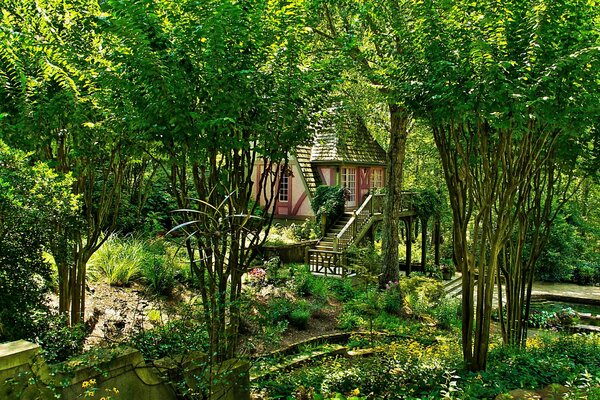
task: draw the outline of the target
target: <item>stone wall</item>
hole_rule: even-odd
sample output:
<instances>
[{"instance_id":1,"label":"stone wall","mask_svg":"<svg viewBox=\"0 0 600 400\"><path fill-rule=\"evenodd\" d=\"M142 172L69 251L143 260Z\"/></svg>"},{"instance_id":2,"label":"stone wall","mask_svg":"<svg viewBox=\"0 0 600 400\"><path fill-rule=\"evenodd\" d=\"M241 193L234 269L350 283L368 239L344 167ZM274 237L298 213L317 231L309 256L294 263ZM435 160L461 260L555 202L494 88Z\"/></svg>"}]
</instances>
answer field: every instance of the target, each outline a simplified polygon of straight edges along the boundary
<instances>
[{"instance_id":1,"label":"stone wall","mask_svg":"<svg viewBox=\"0 0 600 400\"><path fill-rule=\"evenodd\" d=\"M197 377L208 377L209 373L206 364L206 356L198 351L184 356L176 356L158 360L152 365L147 365L139 351L132 348L124 348L108 351L91 362L86 362L76 359L50 366L41 358L39 346L24 340L0 344L0 399L17 400L51 399L57 395L66 400L81 398L86 390L95 390L94 399L109 395L116 399L173 400L177 399L175 388L171 382L181 382L186 389L200 391L203 384ZM249 363L237 360L228 360L213 368L211 372L217 383L212 385L211 398L227 400L242 400L249 399Z\"/></svg>"}]
</instances>

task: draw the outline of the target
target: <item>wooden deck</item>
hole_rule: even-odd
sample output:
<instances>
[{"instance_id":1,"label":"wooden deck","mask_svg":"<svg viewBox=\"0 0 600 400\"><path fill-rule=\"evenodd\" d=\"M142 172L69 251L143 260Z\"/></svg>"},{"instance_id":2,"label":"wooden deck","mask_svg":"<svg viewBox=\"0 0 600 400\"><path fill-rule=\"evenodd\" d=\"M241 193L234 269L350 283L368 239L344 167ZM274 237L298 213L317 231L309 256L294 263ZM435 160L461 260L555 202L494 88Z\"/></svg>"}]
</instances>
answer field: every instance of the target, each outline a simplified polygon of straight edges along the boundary
<instances>
[{"instance_id":1,"label":"wooden deck","mask_svg":"<svg viewBox=\"0 0 600 400\"><path fill-rule=\"evenodd\" d=\"M358 209L342 218L343 224L335 224L312 249L307 250L306 262L310 267L310 271L315 275L335 277L343 277L355 275L353 271L349 270L346 261L346 251L352 244L359 243L372 228L377 223L382 221L385 195L381 194L372 194L367 196ZM413 204L415 192L403 192L401 198L402 216L415 215Z\"/></svg>"}]
</instances>

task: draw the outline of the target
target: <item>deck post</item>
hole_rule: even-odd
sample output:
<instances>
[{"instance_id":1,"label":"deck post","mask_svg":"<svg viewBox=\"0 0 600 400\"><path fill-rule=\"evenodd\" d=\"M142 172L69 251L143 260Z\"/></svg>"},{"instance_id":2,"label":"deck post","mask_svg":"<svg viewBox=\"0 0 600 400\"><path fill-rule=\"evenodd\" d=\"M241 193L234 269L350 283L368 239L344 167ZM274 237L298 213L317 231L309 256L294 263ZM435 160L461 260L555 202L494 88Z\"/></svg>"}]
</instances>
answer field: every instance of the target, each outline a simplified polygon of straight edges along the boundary
<instances>
[{"instance_id":1,"label":"deck post","mask_svg":"<svg viewBox=\"0 0 600 400\"><path fill-rule=\"evenodd\" d=\"M406 276L410 276L412 269L412 239L413 231L412 217L408 217L406 221L407 232L406 239Z\"/></svg>"}]
</instances>

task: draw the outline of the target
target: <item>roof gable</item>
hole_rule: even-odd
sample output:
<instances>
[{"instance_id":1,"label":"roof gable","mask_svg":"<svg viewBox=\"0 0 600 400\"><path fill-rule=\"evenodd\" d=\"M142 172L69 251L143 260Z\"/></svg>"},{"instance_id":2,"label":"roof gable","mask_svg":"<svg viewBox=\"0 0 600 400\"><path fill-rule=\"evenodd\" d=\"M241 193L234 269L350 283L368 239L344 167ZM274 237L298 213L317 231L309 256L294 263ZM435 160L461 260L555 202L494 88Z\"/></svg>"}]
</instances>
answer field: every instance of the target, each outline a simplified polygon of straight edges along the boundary
<instances>
[{"instance_id":1,"label":"roof gable","mask_svg":"<svg viewBox=\"0 0 600 400\"><path fill-rule=\"evenodd\" d=\"M331 121L321 121L321 126L317 127L313 146L311 150L311 161L319 163L341 163L375 165L385 165L386 159L386 154L382 147L375 141L369 132L362 118L354 116L349 118L342 118L338 117Z\"/></svg>"}]
</instances>

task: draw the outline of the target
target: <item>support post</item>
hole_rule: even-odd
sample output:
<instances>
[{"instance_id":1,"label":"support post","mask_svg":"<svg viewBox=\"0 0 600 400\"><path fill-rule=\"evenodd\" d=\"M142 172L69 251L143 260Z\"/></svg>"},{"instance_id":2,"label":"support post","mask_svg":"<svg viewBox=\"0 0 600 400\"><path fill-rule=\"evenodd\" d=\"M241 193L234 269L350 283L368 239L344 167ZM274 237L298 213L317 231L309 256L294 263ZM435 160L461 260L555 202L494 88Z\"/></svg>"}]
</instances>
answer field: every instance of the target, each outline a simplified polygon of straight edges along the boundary
<instances>
[{"instance_id":1,"label":"support post","mask_svg":"<svg viewBox=\"0 0 600 400\"><path fill-rule=\"evenodd\" d=\"M406 221L407 230L406 241L406 277L410 276L412 269L412 247L413 223L412 217L408 217Z\"/></svg>"},{"instance_id":2,"label":"support post","mask_svg":"<svg viewBox=\"0 0 600 400\"><path fill-rule=\"evenodd\" d=\"M440 255L441 233L441 225L439 217L435 219L434 236L434 263L438 268L440 265Z\"/></svg>"}]
</instances>

